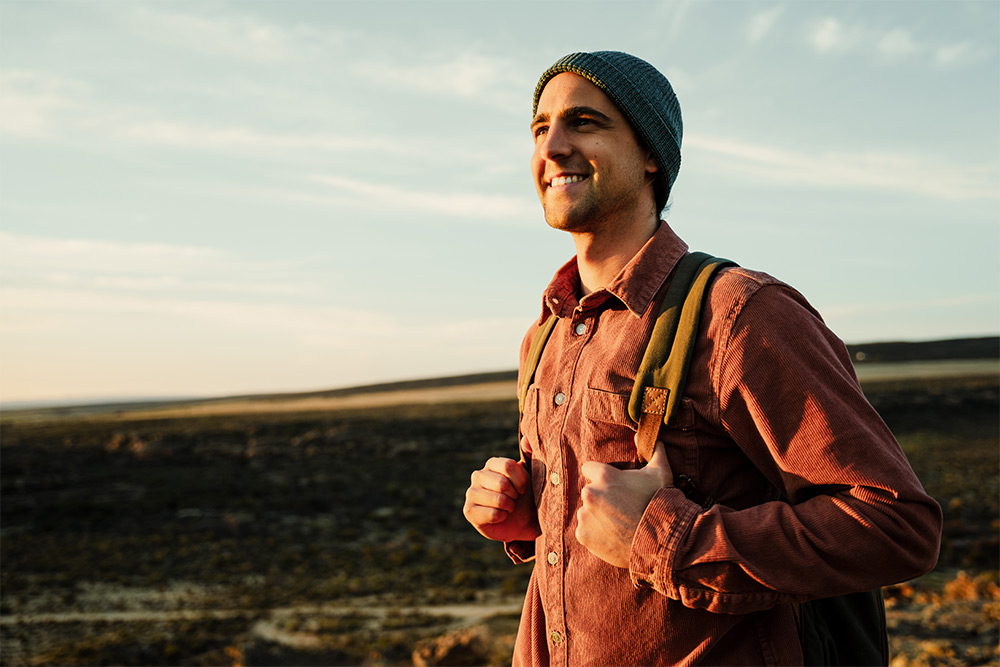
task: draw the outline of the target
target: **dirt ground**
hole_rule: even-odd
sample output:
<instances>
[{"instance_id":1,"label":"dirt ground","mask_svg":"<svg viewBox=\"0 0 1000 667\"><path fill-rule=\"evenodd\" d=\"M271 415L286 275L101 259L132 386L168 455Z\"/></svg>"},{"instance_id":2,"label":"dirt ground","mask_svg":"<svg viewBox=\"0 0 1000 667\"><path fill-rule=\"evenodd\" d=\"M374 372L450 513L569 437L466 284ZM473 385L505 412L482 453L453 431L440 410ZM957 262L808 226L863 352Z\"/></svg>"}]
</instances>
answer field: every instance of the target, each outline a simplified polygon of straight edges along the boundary
<instances>
[{"instance_id":1,"label":"dirt ground","mask_svg":"<svg viewBox=\"0 0 1000 667\"><path fill-rule=\"evenodd\" d=\"M516 405L511 401L484 400L302 412L184 416L93 415L60 419L4 419L0 424L2 487L0 549L0 661L6 665L167 665L444 664L502 664L508 660L530 566L513 567L496 545L480 538L464 521L460 510L469 473L491 455L516 452ZM885 589L894 665L997 665L1000 636L998 444L1000 440L1000 388L996 377L869 381L865 391L896 434L926 488L945 508L946 526L939 568L922 579Z\"/></svg>"}]
</instances>

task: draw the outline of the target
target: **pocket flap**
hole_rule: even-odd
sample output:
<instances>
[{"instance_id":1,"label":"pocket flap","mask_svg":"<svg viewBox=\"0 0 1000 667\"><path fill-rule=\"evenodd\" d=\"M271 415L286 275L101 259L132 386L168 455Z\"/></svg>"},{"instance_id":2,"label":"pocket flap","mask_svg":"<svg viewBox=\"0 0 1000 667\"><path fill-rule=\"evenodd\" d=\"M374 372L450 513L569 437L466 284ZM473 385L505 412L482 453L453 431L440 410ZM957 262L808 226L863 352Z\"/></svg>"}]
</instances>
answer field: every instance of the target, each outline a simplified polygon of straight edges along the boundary
<instances>
[{"instance_id":1,"label":"pocket flap","mask_svg":"<svg viewBox=\"0 0 1000 667\"><path fill-rule=\"evenodd\" d=\"M627 426L633 430L637 428L636 424L632 421L628 414L628 405L631 395L588 388L584 396L584 415L589 419L596 421Z\"/></svg>"}]
</instances>

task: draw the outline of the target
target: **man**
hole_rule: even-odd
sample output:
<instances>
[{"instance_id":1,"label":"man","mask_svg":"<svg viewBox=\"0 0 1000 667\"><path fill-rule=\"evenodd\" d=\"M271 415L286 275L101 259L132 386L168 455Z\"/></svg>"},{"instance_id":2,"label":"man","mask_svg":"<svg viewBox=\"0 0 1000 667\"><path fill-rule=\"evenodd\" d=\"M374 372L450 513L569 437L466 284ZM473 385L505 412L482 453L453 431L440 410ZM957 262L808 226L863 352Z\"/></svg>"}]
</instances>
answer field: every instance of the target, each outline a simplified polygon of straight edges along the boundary
<instances>
[{"instance_id":1,"label":"man","mask_svg":"<svg viewBox=\"0 0 1000 667\"><path fill-rule=\"evenodd\" d=\"M687 247L659 217L679 170L682 123L678 103L667 79L648 63L621 52L566 55L542 75L535 92L532 172L548 225L571 234L578 254L558 271L544 294L542 318L529 329L521 349L521 375L533 335L552 312L559 316L529 388L520 424L522 461L495 457L473 474L464 509L465 518L485 537L503 542L515 563L537 559L526 597L514 655L515 664L587 665L802 664L795 609L801 601L870 589L921 575L935 565L940 535L941 509L926 495L890 432L863 397L845 348L800 294L768 275L739 268L723 269L708 292L678 419L660 430L653 456L644 464L638 457L627 407L635 376L666 286ZM715 500L699 505L672 484L683 473Z\"/></svg>"}]
</instances>

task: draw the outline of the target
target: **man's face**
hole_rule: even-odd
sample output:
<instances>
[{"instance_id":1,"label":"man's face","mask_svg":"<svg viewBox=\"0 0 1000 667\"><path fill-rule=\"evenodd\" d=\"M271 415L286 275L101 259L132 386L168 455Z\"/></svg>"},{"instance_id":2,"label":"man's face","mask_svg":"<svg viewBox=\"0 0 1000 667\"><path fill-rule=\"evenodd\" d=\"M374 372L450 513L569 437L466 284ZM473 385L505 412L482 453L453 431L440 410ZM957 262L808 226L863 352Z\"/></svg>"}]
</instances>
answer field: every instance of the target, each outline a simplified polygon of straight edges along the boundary
<instances>
[{"instance_id":1,"label":"man's face","mask_svg":"<svg viewBox=\"0 0 1000 667\"><path fill-rule=\"evenodd\" d=\"M548 224L555 228L573 232L593 232L612 228L616 222L640 214L653 204L646 201L644 189L651 198L657 165L649 150L641 145L626 118L602 91L584 78L572 73L561 73L549 80L541 94L532 127L535 146L531 161L531 169Z\"/></svg>"}]
</instances>

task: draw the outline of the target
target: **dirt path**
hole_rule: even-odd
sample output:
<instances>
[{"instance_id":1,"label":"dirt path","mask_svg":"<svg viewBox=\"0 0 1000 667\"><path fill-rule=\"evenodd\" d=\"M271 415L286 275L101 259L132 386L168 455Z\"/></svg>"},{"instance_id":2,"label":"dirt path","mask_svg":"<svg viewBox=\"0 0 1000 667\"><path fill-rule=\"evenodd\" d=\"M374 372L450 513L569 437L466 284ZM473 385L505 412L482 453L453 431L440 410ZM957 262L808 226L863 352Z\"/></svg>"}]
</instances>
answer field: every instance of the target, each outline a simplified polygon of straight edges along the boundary
<instances>
[{"instance_id":1,"label":"dirt path","mask_svg":"<svg viewBox=\"0 0 1000 667\"><path fill-rule=\"evenodd\" d=\"M495 604L412 606L309 605L263 609L195 609L173 610L141 610L98 612L78 612L11 614L0 617L0 626L10 626L24 624L37 624L162 621L167 622L188 620L269 617L275 619L300 615L333 616L352 614L363 614L371 617L375 621L394 615L423 614L452 618L465 623L474 623L496 614L518 614L521 610L520 601Z\"/></svg>"}]
</instances>

